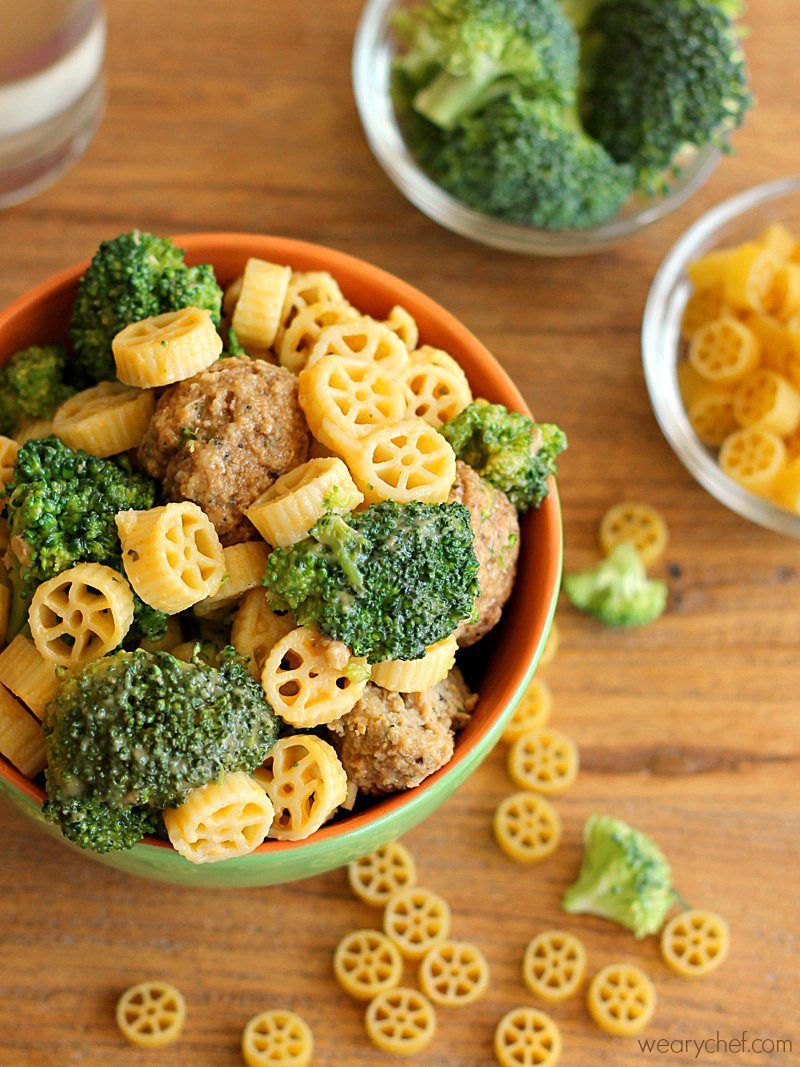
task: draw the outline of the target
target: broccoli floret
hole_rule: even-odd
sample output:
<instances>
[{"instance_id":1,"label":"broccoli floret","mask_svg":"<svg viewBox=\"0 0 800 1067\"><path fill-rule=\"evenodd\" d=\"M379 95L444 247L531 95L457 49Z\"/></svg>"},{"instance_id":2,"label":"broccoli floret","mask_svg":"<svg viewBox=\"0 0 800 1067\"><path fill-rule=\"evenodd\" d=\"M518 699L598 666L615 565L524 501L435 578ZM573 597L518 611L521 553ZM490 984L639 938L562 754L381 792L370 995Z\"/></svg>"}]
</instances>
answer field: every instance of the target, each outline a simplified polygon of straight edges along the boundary
<instances>
[{"instance_id":1,"label":"broccoli floret","mask_svg":"<svg viewBox=\"0 0 800 1067\"><path fill-rule=\"evenodd\" d=\"M611 554L595 567L565 575L563 582L564 591L575 607L592 615L608 626L633 628L652 622L662 615L666 607L668 590L665 582L648 578L645 567L636 549L630 544L623 542L615 547Z\"/></svg>"},{"instance_id":2,"label":"broccoli floret","mask_svg":"<svg viewBox=\"0 0 800 1067\"><path fill-rule=\"evenodd\" d=\"M292 610L299 625L313 625L330 637L345 642L356 656L366 656L371 663L392 659L412 660L424 656L426 648L450 635L460 622L472 616L478 590L478 571L468 510L463 505L385 502L348 516L326 515L311 529L310 536L290 547L273 551L268 558L265 579L272 608L279 611Z\"/></svg>"},{"instance_id":3,"label":"broccoli floret","mask_svg":"<svg viewBox=\"0 0 800 1067\"><path fill-rule=\"evenodd\" d=\"M657 932L663 924L666 914L676 899L670 867L664 855L649 837L618 819L609 816L592 814L587 821L584 830L584 856L578 879L563 895L562 906L569 914L591 914L612 920L632 930L638 939Z\"/></svg>"},{"instance_id":4,"label":"broccoli floret","mask_svg":"<svg viewBox=\"0 0 800 1067\"><path fill-rule=\"evenodd\" d=\"M128 324L152 316L189 306L210 310L215 325L220 323L222 293L210 264L188 267L184 262L184 250L177 248L169 239L134 231L102 243L80 283L71 319L70 334L79 370L88 378L97 381L114 379L116 375L111 343L114 336Z\"/></svg>"},{"instance_id":5,"label":"broccoli floret","mask_svg":"<svg viewBox=\"0 0 800 1067\"><path fill-rule=\"evenodd\" d=\"M458 458L474 469L484 478L507 495L516 508L521 511L537 506L549 495L549 478L557 472L557 456L567 448L566 435L553 424L536 424L527 416L509 410L502 405L474 402L441 428L441 432L452 446Z\"/></svg>"},{"instance_id":6,"label":"broccoli floret","mask_svg":"<svg viewBox=\"0 0 800 1067\"><path fill-rule=\"evenodd\" d=\"M64 382L66 363L66 351L59 345L32 346L15 354L0 370L0 433L11 436L25 418L38 419L47 419L75 390Z\"/></svg>"},{"instance_id":7,"label":"broccoli floret","mask_svg":"<svg viewBox=\"0 0 800 1067\"><path fill-rule=\"evenodd\" d=\"M127 806L117 807L95 799L77 797L48 800L43 807L43 814L51 821L58 824L64 836L79 847L101 853L130 849L149 833L156 833L160 820L159 814L142 807Z\"/></svg>"},{"instance_id":8,"label":"broccoli floret","mask_svg":"<svg viewBox=\"0 0 800 1067\"><path fill-rule=\"evenodd\" d=\"M192 790L233 771L253 772L263 761L277 738L277 721L261 689L232 647L220 653L216 666L207 665L198 657L188 664L165 652L119 652L63 677L53 700L47 706L43 722L48 758L46 777L50 813L61 821L67 835L84 847L104 849L135 844L136 826L145 826L143 809L152 814L181 803ZM123 815L104 812L104 805Z\"/></svg>"},{"instance_id":9,"label":"broccoli floret","mask_svg":"<svg viewBox=\"0 0 800 1067\"><path fill-rule=\"evenodd\" d=\"M395 21L395 29L406 51L396 62L396 67L418 85L413 102L416 111L441 128L449 129L496 97L518 89L566 100L575 98L578 63L578 39L557 0L426 0L416 7L402 11Z\"/></svg>"},{"instance_id":10,"label":"broccoli floret","mask_svg":"<svg viewBox=\"0 0 800 1067\"><path fill-rule=\"evenodd\" d=\"M156 484L153 479L133 471L126 458L113 461L92 456L83 451L71 449L54 436L27 441L19 450L11 479L7 487L7 513L13 562L11 575L15 593L8 633L15 634L25 622L30 599L37 585L79 562L88 561L106 564L122 572L121 550L115 522L116 512L128 509L145 510L153 506L156 499ZM143 636L154 639L162 636L166 628L167 617L135 598L135 623Z\"/></svg>"}]
</instances>

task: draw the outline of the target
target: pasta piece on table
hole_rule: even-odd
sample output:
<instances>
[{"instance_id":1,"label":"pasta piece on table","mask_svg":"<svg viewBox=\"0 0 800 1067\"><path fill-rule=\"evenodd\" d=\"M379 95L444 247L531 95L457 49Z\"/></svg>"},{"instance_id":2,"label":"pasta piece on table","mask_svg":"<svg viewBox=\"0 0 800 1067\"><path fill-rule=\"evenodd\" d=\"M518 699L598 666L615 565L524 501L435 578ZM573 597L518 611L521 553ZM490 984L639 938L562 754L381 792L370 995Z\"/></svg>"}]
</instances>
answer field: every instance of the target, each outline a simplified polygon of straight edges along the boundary
<instances>
[{"instance_id":1,"label":"pasta piece on table","mask_svg":"<svg viewBox=\"0 0 800 1067\"><path fill-rule=\"evenodd\" d=\"M275 809L275 817L268 836L280 840L304 840L317 831L333 814L347 796L347 777L338 756L331 745L312 734L295 734L279 739L264 764L255 774L256 780L266 789Z\"/></svg>"},{"instance_id":2,"label":"pasta piece on table","mask_svg":"<svg viewBox=\"0 0 800 1067\"><path fill-rule=\"evenodd\" d=\"M253 257L248 260L242 279L242 284L232 314L232 327L242 345L247 349L266 350L272 346L281 322L281 317L291 278L291 268L269 262Z\"/></svg>"},{"instance_id":3,"label":"pasta piece on table","mask_svg":"<svg viewBox=\"0 0 800 1067\"><path fill-rule=\"evenodd\" d=\"M403 956L411 960L420 960L431 947L447 938L450 931L451 914L449 904L436 893L421 887L411 887L400 891L390 898L385 908L383 922L384 931L395 943Z\"/></svg>"},{"instance_id":4,"label":"pasta piece on table","mask_svg":"<svg viewBox=\"0 0 800 1067\"><path fill-rule=\"evenodd\" d=\"M689 346L688 359L698 373L709 381L719 384L731 384L740 380L757 367L760 361L761 347L757 337L745 324L730 316L723 316L700 327L694 334Z\"/></svg>"},{"instance_id":5,"label":"pasta piece on table","mask_svg":"<svg viewBox=\"0 0 800 1067\"><path fill-rule=\"evenodd\" d=\"M401 382L406 397L408 415L420 418L436 429L452 419L472 402L472 392L462 376L436 363L418 363L412 360L402 373Z\"/></svg>"},{"instance_id":6,"label":"pasta piece on table","mask_svg":"<svg viewBox=\"0 0 800 1067\"><path fill-rule=\"evenodd\" d=\"M489 968L484 954L475 946L467 942L446 940L432 947L425 955L420 966L419 979L422 990L434 1003L447 1007L460 1007L473 1003L485 993L489 983Z\"/></svg>"},{"instance_id":7,"label":"pasta piece on table","mask_svg":"<svg viewBox=\"0 0 800 1067\"><path fill-rule=\"evenodd\" d=\"M772 370L762 367L752 372L738 384L734 392L733 409L737 422L744 427L757 427L773 431L782 437L789 435L800 425L800 395L786 379Z\"/></svg>"},{"instance_id":8,"label":"pasta piece on table","mask_svg":"<svg viewBox=\"0 0 800 1067\"><path fill-rule=\"evenodd\" d=\"M206 369L217 360L222 351L223 342L214 325L209 311L192 306L178 311L172 311L130 324L114 337L112 344L118 378L125 384L146 389L182 381Z\"/></svg>"},{"instance_id":9,"label":"pasta piece on table","mask_svg":"<svg viewBox=\"0 0 800 1067\"><path fill-rule=\"evenodd\" d=\"M103 459L138 447L143 439L155 407L155 397L151 391L131 388L118 382L103 382L96 386L76 394L62 404L53 417L53 432L72 449L81 449Z\"/></svg>"},{"instance_id":10,"label":"pasta piece on table","mask_svg":"<svg viewBox=\"0 0 800 1067\"><path fill-rule=\"evenodd\" d=\"M117 1002L116 1019L119 1029L129 1042L143 1048L161 1048L174 1042L180 1037L186 1019L186 1005L182 994L175 986L159 980L140 983L126 990Z\"/></svg>"},{"instance_id":11,"label":"pasta piece on table","mask_svg":"<svg viewBox=\"0 0 800 1067\"><path fill-rule=\"evenodd\" d=\"M732 479L752 492L760 494L768 494L786 464L787 458L786 446L780 437L771 431L754 427L739 430L727 437L722 444L719 456L720 468Z\"/></svg>"},{"instance_id":12,"label":"pasta piece on table","mask_svg":"<svg viewBox=\"0 0 800 1067\"><path fill-rule=\"evenodd\" d=\"M312 1059L314 1044L312 1031L303 1018L293 1012L279 1009L274 1009L253 1017L243 1031L241 1045L242 1055L247 1067L308 1067Z\"/></svg>"},{"instance_id":13,"label":"pasta piece on table","mask_svg":"<svg viewBox=\"0 0 800 1067\"><path fill-rule=\"evenodd\" d=\"M456 636L453 634L428 648L424 657L416 660L398 660L384 661L373 665L371 671L371 681L384 689L394 692L405 693L418 693L426 691L447 677L454 664L458 646Z\"/></svg>"},{"instance_id":14,"label":"pasta piece on table","mask_svg":"<svg viewBox=\"0 0 800 1067\"><path fill-rule=\"evenodd\" d=\"M224 577L216 593L195 605L194 612L198 617L207 617L222 609L230 607L247 592L261 585L269 552L267 546L258 541L247 541L223 548Z\"/></svg>"},{"instance_id":15,"label":"pasta piece on table","mask_svg":"<svg viewBox=\"0 0 800 1067\"><path fill-rule=\"evenodd\" d=\"M328 355L358 359L375 364L396 375L406 367L410 359L408 350L396 333L383 324L362 319L329 326L320 333L308 359L308 367Z\"/></svg>"},{"instance_id":16,"label":"pasta piece on table","mask_svg":"<svg viewBox=\"0 0 800 1067\"><path fill-rule=\"evenodd\" d=\"M28 778L34 778L43 770L47 762L45 739L41 726L4 686L0 684L0 754Z\"/></svg>"},{"instance_id":17,"label":"pasta piece on table","mask_svg":"<svg viewBox=\"0 0 800 1067\"><path fill-rule=\"evenodd\" d=\"M355 323L361 320L360 312L346 303L322 301L307 306L299 310L281 336L277 349L280 364L294 373L299 373L305 367L320 336L325 329L337 324Z\"/></svg>"},{"instance_id":18,"label":"pasta piece on table","mask_svg":"<svg viewBox=\"0 0 800 1067\"><path fill-rule=\"evenodd\" d=\"M495 1031L494 1044L495 1057L500 1067L553 1067L560 1059L562 1042L559 1028L549 1016L535 1008L521 1007L512 1010L501 1019Z\"/></svg>"},{"instance_id":19,"label":"pasta piece on table","mask_svg":"<svg viewBox=\"0 0 800 1067\"><path fill-rule=\"evenodd\" d=\"M730 931L727 922L714 912L694 909L677 915L666 924L661 935L661 949L664 960L671 970L684 977L703 977L717 969L727 957L730 945Z\"/></svg>"},{"instance_id":20,"label":"pasta piece on table","mask_svg":"<svg viewBox=\"0 0 800 1067\"><path fill-rule=\"evenodd\" d=\"M495 812L493 825L496 840L502 851L511 859L519 863L539 862L554 852L560 842L562 834L562 825L560 817L548 800L537 794L527 791L510 795L501 802Z\"/></svg>"},{"instance_id":21,"label":"pasta piece on table","mask_svg":"<svg viewBox=\"0 0 800 1067\"><path fill-rule=\"evenodd\" d=\"M502 739L511 744L524 734L532 730L541 729L549 720L552 708L553 700L552 691L544 680L534 677L515 709L502 735Z\"/></svg>"},{"instance_id":22,"label":"pasta piece on table","mask_svg":"<svg viewBox=\"0 0 800 1067\"><path fill-rule=\"evenodd\" d=\"M0 682L19 698L40 720L43 716L46 705L55 695L58 685L56 673L56 664L44 658L30 639L19 633L0 655Z\"/></svg>"},{"instance_id":23,"label":"pasta piece on table","mask_svg":"<svg viewBox=\"0 0 800 1067\"><path fill-rule=\"evenodd\" d=\"M392 842L348 865L348 878L351 889L364 902L376 907L384 907L391 897L401 890L411 888L416 884L417 878L416 866L412 856L406 847L400 842Z\"/></svg>"},{"instance_id":24,"label":"pasta piece on table","mask_svg":"<svg viewBox=\"0 0 800 1067\"><path fill-rule=\"evenodd\" d=\"M589 1013L598 1027L607 1033L616 1036L633 1036L641 1032L651 1019L656 1008L656 991L649 977L638 967L623 963L609 965L596 974L590 983L587 1001Z\"/></svg>"},{"instance_id":25,"label":"pasta piece on table","mask_svg":"<svg viewBox=\"0 0 800 1067\"><path fill-rule=\"evenodd\" d=\"M639 554L645 566L649 567L659 560L666 550L668 539L667 525L661 513L649 505L634 501L619 503L609 509L604 515L599 528L599 540L601 549L607 556L621 543L626 542L632 544Z\"/></svg>"},{"instance_id":26,"label":"pasta piece on table","mask_svg":"<svg viewBox=\"0 0 800 1067\"><path fill-rule=\"evenodd\" d=\"M436 1014L428 999L419 991L408 988L398 988L378 995L369 1003L365 1018L365 1025L368 1036L375 1046L385 1052L401 1056L415 1055L428 1047L435 1035L437 1024Z\"/></svg>"},{"instance_id":27,"label":"pasta piece on table","mask_svg":"<svg viewBox=\"0 0 800 1067\"><path fill-rule=\"evenodd\" d=\"M546 1001L554 1003L566 1000L577 992L585 975L587 959L585 949L581 941L571 933L559 930L548 930L537 935L529 944L525 952L523 964L523 980L531 993Z\"/></svg>"},{"instance_id":28,"label":"pasta piece on table","mask_svg":"<svg viewBox=\"0 0 800 1067\"><path fill-rule=\"evenodd\" d=\"M564 792L574 781L577 775L579 763L578 751L572 740L559 731L546 727L522 735L514 742L508 753L508 771L512 780L518 787L547 795L555 795Z\"/></svg>"},{"instance_id":29,"label":"pasta piece on table","mask_svg":"<svg viewBox=\"0 0 800 1067\"><path fill-rule=\"evenodd\" d=\"M290 613L279 615L272 610L268 602L266 589L262 588L254 588L243 596L233 621L231 642L238 652L248 660L251 673L256 680L260 681L266 656L280 639L295 628L295 623Z\"/></svg>"},{"instance_id":30,"label":"pasta piece on table","mask_svg":"<svg viewBox=\"0 0 800 1067\"><path fill-rule=\"evenodd\" d=\"M194 864L216 862L249 854L255 850L265 839L274 819L274 807L262 786L245 772L233 772L193 790L181 805L166 810L163 815L170 842L179 854Z\"/></svg>"},{"instance_id":31,"label":"pasta piece on table","mask_svg":"<svg viewBox=\"0 0 800 1067\"><path fill-rule=\"evenodd\" d=\"M386 935L377 930L363 929L348 933L339 944L334 955L333 966L337 981L347 993L359 1000L370 1000L378 994L396 988L401 982L403 975L403 961L398 949Z\"/></svg>"},{"instance_id":32,"label":"pasta piece on table","mask_svg":"<svg viewBox=\"0 0 800 1067\"><path fill-rule=\"evenodd\" d=\"M417 501L431 504L445 502L455 480L456 466L455 453L443 436L421 419L407 419L393 426L378 427L355 445L342 451L352 474L367 503L377 503L388 499L402 504Z\"/></svg>"}]
</instances>

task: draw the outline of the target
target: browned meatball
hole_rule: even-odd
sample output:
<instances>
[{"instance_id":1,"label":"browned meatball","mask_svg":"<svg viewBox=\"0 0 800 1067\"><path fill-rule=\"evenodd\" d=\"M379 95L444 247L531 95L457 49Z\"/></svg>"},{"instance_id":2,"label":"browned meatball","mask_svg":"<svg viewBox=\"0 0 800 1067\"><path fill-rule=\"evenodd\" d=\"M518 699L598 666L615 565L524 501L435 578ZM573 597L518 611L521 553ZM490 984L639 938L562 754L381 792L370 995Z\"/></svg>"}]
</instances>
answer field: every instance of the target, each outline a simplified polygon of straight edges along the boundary
<instances>
[{"instance_id":1,"label":"browned meatball","mask_svg":"<svg viewBox=\"0 0 800 1067\"><path fill-rule=\"evenodd\" d=\"M470 624L462 624L458 632L458 644L463 647L474 644L495 626L510 595L515 578L520 539L517 512L504 493L494 487L463 462L458 460L456 478L449 499L463 504L468 508L474 535L474 547L479 565L479 579L480 594L477 601L477 620Z\"/></svg>"},{"instance_id":2,"label":"browned meatball","mask_svg":"<svg viewBox=\"0 0 800 1067\"><path fill-rule=\"evenodd\" d=\"M366 795L381 795L413 788L449 761L453 753L454 731L464 725L477 698L468 690L459 672L455 669L445 680L423 694L402 694L389 692L369 683L354 710L329 726L331 739L339 754L349 781Z\"/></svg>"},{"instance_id":3,"label":"browned meatball","mask_svg":"<svg viewBox=\"0 0 800 1067\"><path fill-rule=\"evenodd\" d=\"M211 368L166 390L160 398L138 456L147 473L163 481L165 492L172 500L192 500L202 507L216 528L224 546L256 538L258 533L242 512L282 474L304 462L308 457L310 434L298 401L297 378L291 372L258 359L238 357L218 361Z\"/></svg>"}]
</instances>

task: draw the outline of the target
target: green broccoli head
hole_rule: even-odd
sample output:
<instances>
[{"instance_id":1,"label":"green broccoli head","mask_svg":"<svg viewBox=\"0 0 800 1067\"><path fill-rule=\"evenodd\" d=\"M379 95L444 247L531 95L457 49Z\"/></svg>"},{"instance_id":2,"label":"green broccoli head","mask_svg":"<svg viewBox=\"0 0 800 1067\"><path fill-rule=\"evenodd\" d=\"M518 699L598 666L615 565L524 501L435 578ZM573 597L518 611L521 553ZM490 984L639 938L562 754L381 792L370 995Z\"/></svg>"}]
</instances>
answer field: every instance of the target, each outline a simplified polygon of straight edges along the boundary
<instances>
[{"instance_id":1,"label":"green broccoli head","mask_svg":"<svg viewBox=\"0 0 800 1067\"><path fill-rule=\"evenodd\" d=\"M405 49L395 66L416 85L413 103L415 110L440 128L450 129L494 98L516 90L572 101L577 85L578 39L557 0L424 0L414 8L402 10L395 21L395 30Z\"/></svg>"},{"instance_id":2,"label":"green broccoli head","mask_svg":"<svg viewBox=\"0 0 800 1067\"><path fill-rule=\"evenodd\" d=\"M480 475L505 494L518 510L525 511L531 506L538 507L548 494L550 477L557 473L557 456L567 448L566 435L557 427L550 424L537 425L527 416L509 410L500 404L490 404L478 401L471 404L441 428L441 432L452 446L458 458L476 470Z\"/></svg>"},{"instance_id":3,"label":"green broccoli head","mask_svg":"<svg viewBox=\"0 0 800 1067\"><path fill-rule=\"evenodd\" d=\"M636 549L630 544L622 542L595 567L564 575L563 586L566 595L575 607L592 615L608 626L632 628L652 622L661 616L666 608L668 591L665 581L648 579L645 567Z\"/></svg>"},{"instance_id":4,"label":"green broccoli head","mask_svg":"<svg viewBox=\"0 0 800 1067\"><path fill-rule=\"evenodd\" d=\"M216 325L220 321L222 293L210 264L188 267L184 262L184 250L177 248L169 239L134 231L102 243L80 283L70 325L70 335L75 352L78 369L89 379L98 381L114 379L116 375L111 343L115 335L130 323L152 316L190 306L209 310Z\"/></svg>"},{"instance_id":5,"label":"green broccoli head","mask_svg":"<svg viewBox=\"0 0 800 1067\"><path fill-rule=\"evenodd\" d=\"M83 797L59 798L45 802L43 813L47 819L58 824L64 836L79 847L101 853L131 849L147 834L156 832L160 822L160 815L145 808L130 806L117 807L100 800Z\"/></svg>"},{"instance_id":6,"label":"green broccoli head","mask_svg":"<svg viewBox=\"0 0 800 1067\"><path fill-rule=\"evenodd\" d=\"M587 821L584 830L584 856L578 879L563 895L562 906L569 914L591 914L612 920L632 930L638 939L656 933L661 927L668 911L676 900L670 867L664 855L649 837L620 820L609 816L592 814Z\"/></svg>"},{"instance_id":7,"label":"green broccoli head","mask_svg":"<svg viewBox=\"0 0 800 1067\"><path fill-rule=\"evenodd\" d=\"M15 354L0 370L0 432L8 436L13 434L24 418L47 419L75 390L65 383L66 351L59 345L42 346L32 346Z\"/></svg>"},{"instance_id":8,"label":"green broccoli head","mask_svg":"<svg viewBox=\"0 0 800 1067\"><path fill-rule=\"evenodd\" d=\"M463 505L385 502L348 516L328 515L319 520L307 538L290 547L273 551L268 558L265 579L272 608L279 611L291 610L299 624L316 626L321 632L348 645L355 656L366 656L371 663L392 659L410 660L424 656L426 648L450 635L462 621L472 616L478 591L478 571L468 510Z\"/></svg>"}]
</instances>

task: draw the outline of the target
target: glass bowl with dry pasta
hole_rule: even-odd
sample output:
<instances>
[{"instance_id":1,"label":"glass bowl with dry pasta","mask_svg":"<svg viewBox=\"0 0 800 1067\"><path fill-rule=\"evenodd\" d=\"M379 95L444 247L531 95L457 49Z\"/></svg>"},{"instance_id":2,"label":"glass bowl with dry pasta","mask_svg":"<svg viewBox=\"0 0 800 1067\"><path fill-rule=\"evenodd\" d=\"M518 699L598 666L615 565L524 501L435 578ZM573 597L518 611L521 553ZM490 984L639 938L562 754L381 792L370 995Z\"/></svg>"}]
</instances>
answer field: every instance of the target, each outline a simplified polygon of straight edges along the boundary
<instances>
[{"instance_id":1,"label":"glass bowl with dry pasta","mask_svg":"<svg viewBox=\"0 0 800 1067\"><path fill-rule=\"evenodd\" d=\"M518 391L484 347L452 316L416 289L367 263L325 248L282 238L233 234L193 235L173 240L135 231L103 242L93 258L47 281L0 313L0 466L3 554L0 576L0 792L49 833L116 868L169 882L248 887L296 879L345 864L402 834L433 811L486 757L532 674L552 620L561 567L561 521L553 474L566 441L560 428L533 422Z\"/></svg>"}]
</instances>

